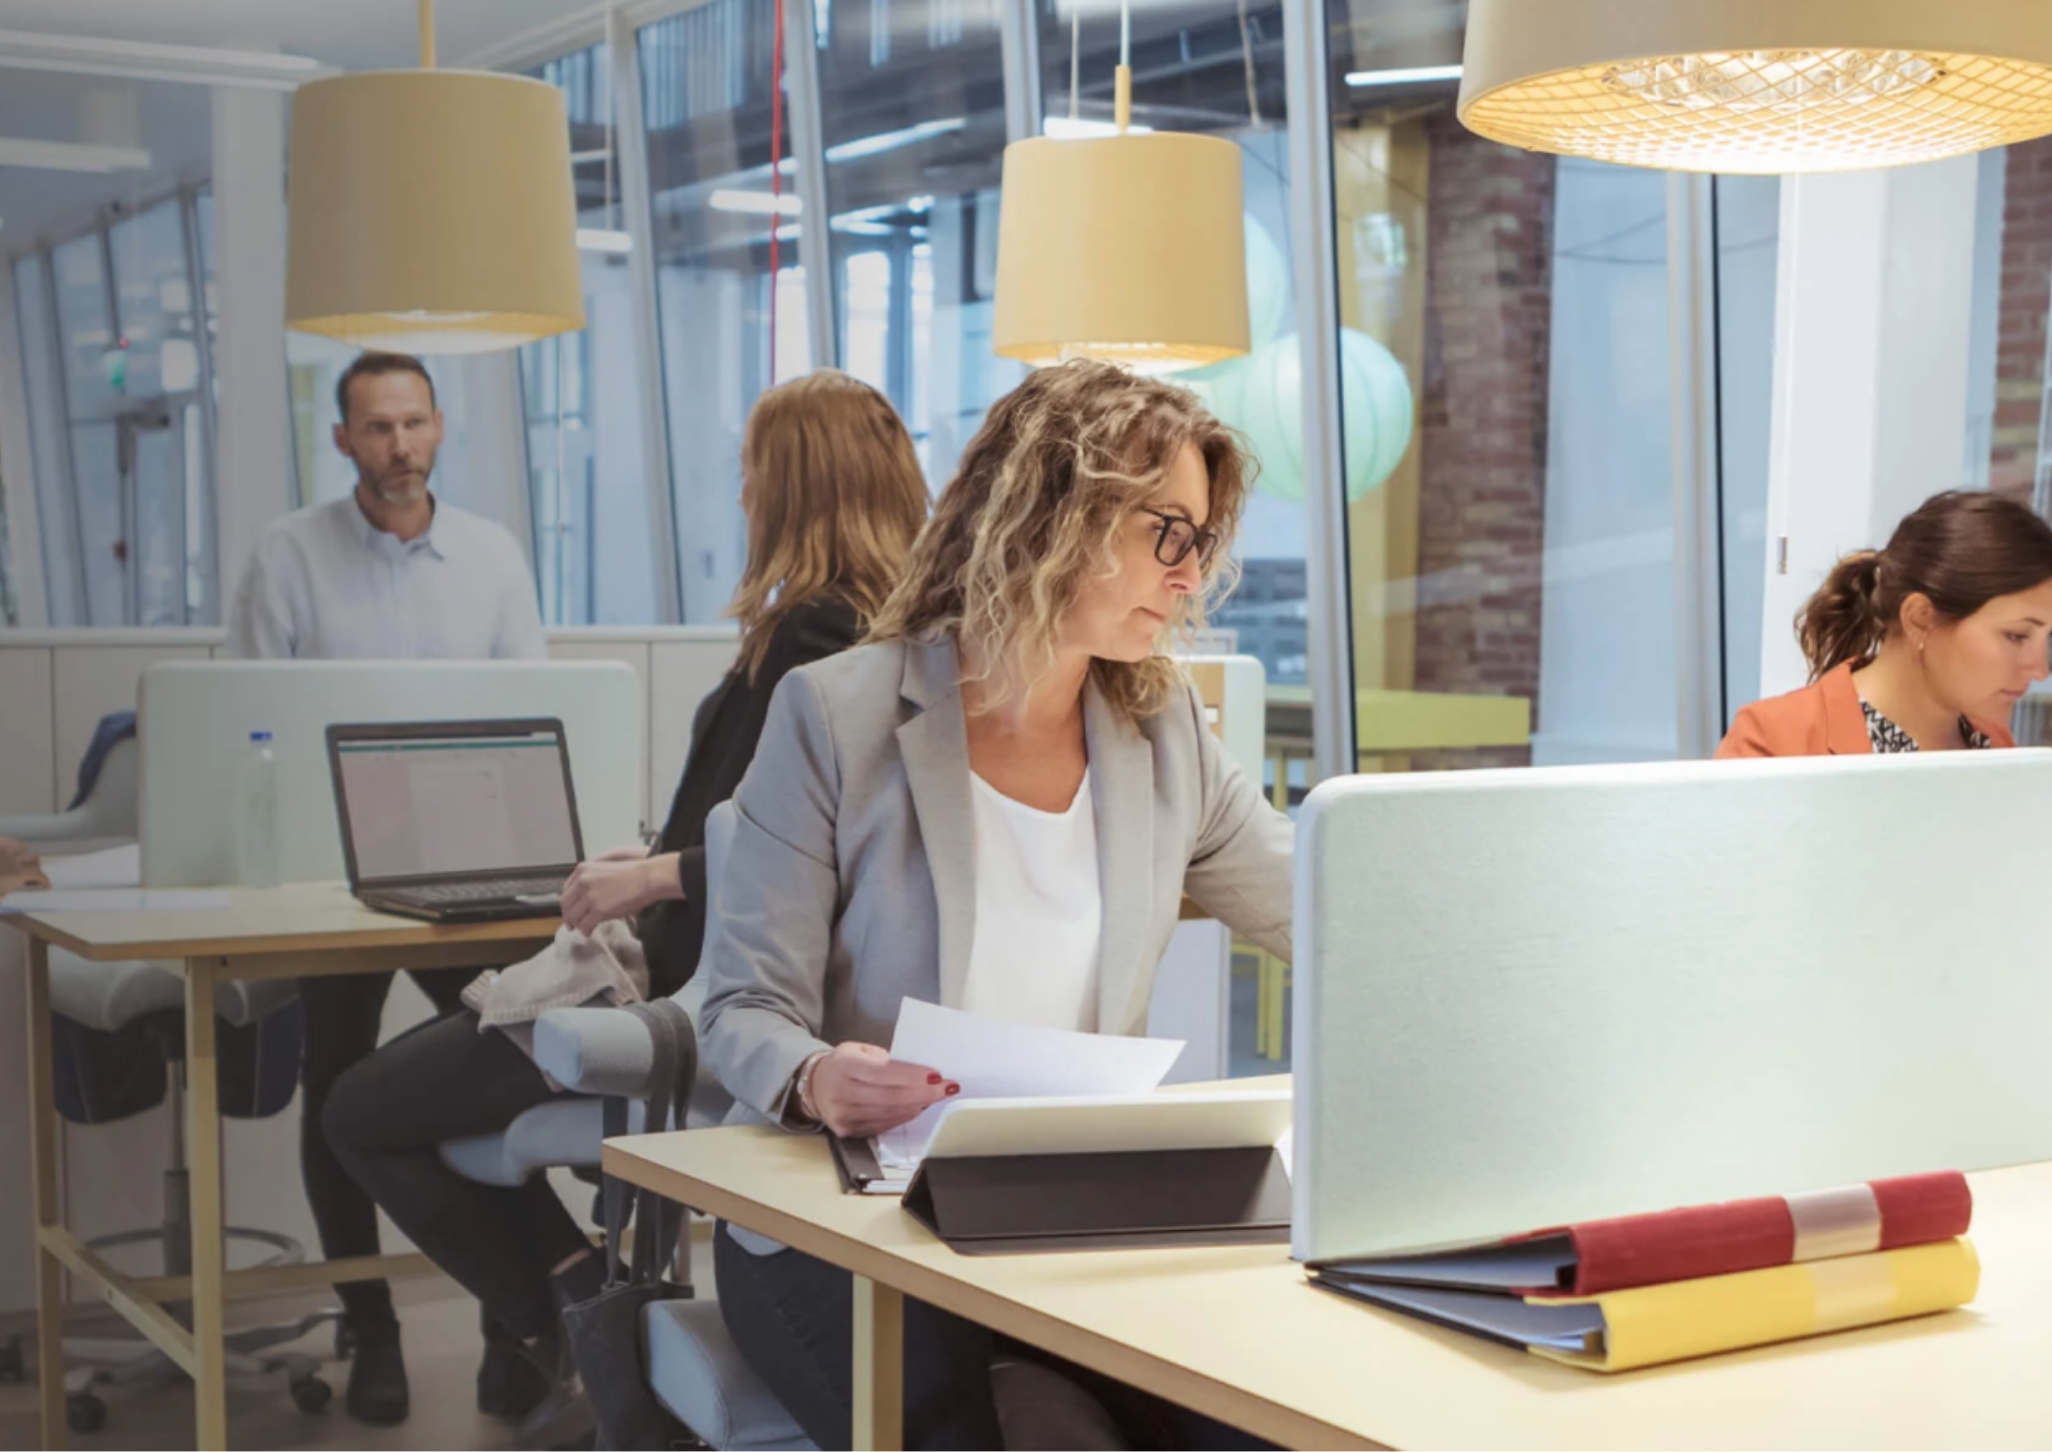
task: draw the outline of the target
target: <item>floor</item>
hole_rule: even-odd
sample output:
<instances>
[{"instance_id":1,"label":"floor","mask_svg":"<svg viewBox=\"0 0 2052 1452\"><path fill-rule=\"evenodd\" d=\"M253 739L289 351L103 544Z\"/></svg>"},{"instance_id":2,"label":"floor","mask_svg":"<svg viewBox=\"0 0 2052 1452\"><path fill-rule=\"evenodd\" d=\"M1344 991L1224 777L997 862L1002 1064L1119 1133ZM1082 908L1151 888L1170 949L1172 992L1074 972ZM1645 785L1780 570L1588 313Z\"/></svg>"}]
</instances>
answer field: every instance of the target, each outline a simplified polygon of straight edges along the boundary
<instances>
[{"instance_id":1,"label":"floor","mask_svg":"<svg viewBox=\"0 0 2052 1452\"><path fill-rule=\"evenodd\" d=\"M413 1415L397 1427L374 1427L352 1421L340 1407L348 1365L333 1361L333 1330L323 1326L290 1348L329 1360L323 1374L336 1394L328 1409L312 1416L296 1411L281 1379L266 1388L229 1393L231 1445L244 1448L495 1449L513 1447L513 1426L479 1415L474 1404L474 1378L482 1346L476 1303L449 1281L421 1280L395 1286L412 1389ZM76 1448L188 1449L193 1447L193 1403L188 1384L182 1378L173 1385L106 1390L109 1413L104 1429L89 1436L72 1435ZM0 1450L42 1447L34 1379L22 1385L0 1385ZM267 1316L292 1319L319 1302L282 1301L238 1304L230 1324L251 1324ZM118 1330L92 1327L96 1334L119 1334Z\"/></svg>"}]
</instances>

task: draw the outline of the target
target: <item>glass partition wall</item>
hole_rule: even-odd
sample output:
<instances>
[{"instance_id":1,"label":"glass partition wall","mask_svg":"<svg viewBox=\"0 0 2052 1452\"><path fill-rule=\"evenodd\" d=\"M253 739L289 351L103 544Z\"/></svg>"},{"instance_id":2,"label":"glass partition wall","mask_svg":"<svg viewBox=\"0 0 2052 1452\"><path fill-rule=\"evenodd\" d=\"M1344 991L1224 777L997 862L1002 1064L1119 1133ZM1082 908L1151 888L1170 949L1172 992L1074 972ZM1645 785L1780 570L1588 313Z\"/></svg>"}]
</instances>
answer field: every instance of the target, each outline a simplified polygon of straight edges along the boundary
<instances>
[{"instance_id":1,"label":"glass partition wall","mask_svg":"<svg viewBox=\"0 0 2052 1452\"><path fill-rule=\"evenodd\" d=\"M1696 568L1702 543L1676 521L1675 412L1698 404L1677 394L1673 308L1690 287L1709 288L1718 325L1708 423L1720 441L1706 518L1722 520L1724 539L1709 555L1723 570L1714 692L1758 669L1778 181L1721 177L1705 191L1714 260L1705 277L1679 276L1673 260L1700 203L1686 178L1516 150L1470 134L1454 115L1466 7L1452 0L1330 0L1330 96L1356 733L1364 771L1657 759L1679 754L1683 623L1677 620L1678 571ZM1720 721L1749 695L1719 703Z\"/></svg>"},{"instance_id":2,"label":"glass partition wall","mask_svg":"<svg viewBox=\"0 0 2052 1452\"><path fill-rule=\"evenodd\" d=\"M55 622L102 626L157 626L213 623L220 618L211 512L213 440L211 261L203 245L204 196L182 190L136 207L110 208L94 225L12 263L19 347L23 357L50 618Z\"/></svg>"},{"instance_id":3,"label":"glass partition wall","mask_svg":"<svg viewBox=\"0 0 2052 1452\"><path fill-rule=\"evenodd\" d=\"M611 50L602 43L547 63L536 76L563 89L569 119L579 227L579 249L587 327L525 346L520 353L534 559L544 621L553 624L631 623L656 619L655 569L671 566L669 551L651 549L648 477L635 325L636 300L630 269L633 239L625 224Z\"/></svg>"},{"instance_id":4,"label":"glass partition wall","mask_svg":"<svg viewBox=\"0 0 2052 1452\"><path fill-rule=\"evenodd\" d=\"M740 444L747 413L765 387L808 372L815 364L798 245L803 219L786 113L778 129L778 181L772 187L772 72L776 38L773 7L741 0L713 0L640 30L638 52L663 382L671 444L670 468L683 620L692 624L720 620L745 561L745 524L740 509ZM832 362L831 347L817 351L817 362Z\"/></svg>"}]
</instances>

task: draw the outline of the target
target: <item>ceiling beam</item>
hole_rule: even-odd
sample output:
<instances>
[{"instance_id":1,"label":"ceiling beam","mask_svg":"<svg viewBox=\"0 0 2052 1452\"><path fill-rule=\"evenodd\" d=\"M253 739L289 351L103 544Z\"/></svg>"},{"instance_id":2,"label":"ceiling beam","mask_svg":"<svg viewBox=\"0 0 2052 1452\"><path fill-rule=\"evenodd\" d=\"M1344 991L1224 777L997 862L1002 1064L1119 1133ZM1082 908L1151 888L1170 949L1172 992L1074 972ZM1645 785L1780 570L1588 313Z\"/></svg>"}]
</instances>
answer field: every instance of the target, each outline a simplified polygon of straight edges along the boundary
<instances>
[{"instance_id":1,"label":"ceiling beam","mask_svg":"<svg viewBox=\"0 0 2052 1452\"><path fill-rule=\"evenodd\" d=\"M149 169L152 157L149 151L141 148L59 142L21 138L0 138L0 167L19 167L61 171L100 173Z\"/></svg>"},{"instance_id":2,"label":"ceiling beam","mask_svg":"<svg viewBox=\"0 0 2052 1452\"><path fill-rule=\"evenodd\" d=\"M304 83L340 72L312 58L290 54L229 50L15 30L0 30L0 70L23 70L104 76L128 79L291 91Z\"/></svg>"}]
</instances>

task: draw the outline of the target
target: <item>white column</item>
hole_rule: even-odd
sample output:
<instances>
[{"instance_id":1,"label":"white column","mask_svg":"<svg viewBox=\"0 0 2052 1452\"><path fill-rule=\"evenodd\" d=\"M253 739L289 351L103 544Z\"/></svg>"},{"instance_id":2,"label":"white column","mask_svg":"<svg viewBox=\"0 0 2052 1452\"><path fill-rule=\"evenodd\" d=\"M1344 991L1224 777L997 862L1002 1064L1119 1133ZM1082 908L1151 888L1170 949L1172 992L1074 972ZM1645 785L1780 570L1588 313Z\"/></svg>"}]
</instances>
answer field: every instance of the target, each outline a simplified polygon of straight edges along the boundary
<instances>
[{"instance_id":1,"label":"white column","mask_svg":"<svg viewBox=\"0 0 2052 1452\"><path fill-rule=\"evenodd\" d=\"M285 97L276 92L247 88L216 88L213 92L213 185L215 216L215 273L219 299L219 328L214 355L219 390L216 494L220 583L223 601L231 603L255 540L267 524L293 506L290 428L284 325L286 254L285 165Z\"/></svg>"},{"instance_id":2,"label":"white column","mask_svg":"<svg viewBox=\"0 0 2052 1452\"><path fill-rule=\"evenodd\" d=\"M1836 560L1849 551L1882 545L1900 518L1933 493L1964 484L1979 162L1970 158L1882 171L1791 178L1783 185L1761 674L1762 696L1797 688L1807 675L1790 622Z\"/></svg>"},{"instance_id":3,"label":"white column","mask_svg":"<svg viewBox=\"0 0 2052 1452\"><path fill-rule=\"evenodd\" d=\"M23 358L12 276L0 271L0 489L4 489L4 509L8 533L9 557L5 564L15 587L19 626L30 628L49 625L48 600L44 577L30 414L23 370Z\"/></svg>"}]
</instances>

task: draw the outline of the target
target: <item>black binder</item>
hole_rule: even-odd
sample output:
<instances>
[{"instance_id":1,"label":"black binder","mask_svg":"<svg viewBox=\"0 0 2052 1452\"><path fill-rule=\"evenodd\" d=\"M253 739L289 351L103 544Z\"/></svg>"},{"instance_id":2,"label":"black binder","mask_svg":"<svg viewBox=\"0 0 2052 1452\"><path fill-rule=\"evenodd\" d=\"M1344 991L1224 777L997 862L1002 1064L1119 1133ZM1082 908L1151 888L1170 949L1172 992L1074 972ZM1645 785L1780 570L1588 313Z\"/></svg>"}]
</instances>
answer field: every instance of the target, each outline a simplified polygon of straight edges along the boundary
<instances>
[{"instance_id":1,"label":"black binder","mask_svg":"<svg viewBox=\"0 0 2052 1452\"><path fill-rule=\"evenodd\" d=\"M960 1254L1288 1242L1292 1195L1286 1165L1275 1144L1289 1123L1289 1092L1262 1091L1134 1096L1094 1101L996 1100L958 1104L944 1121L903 1195L904 1208Z\"/></svg>"}]
</instances>

